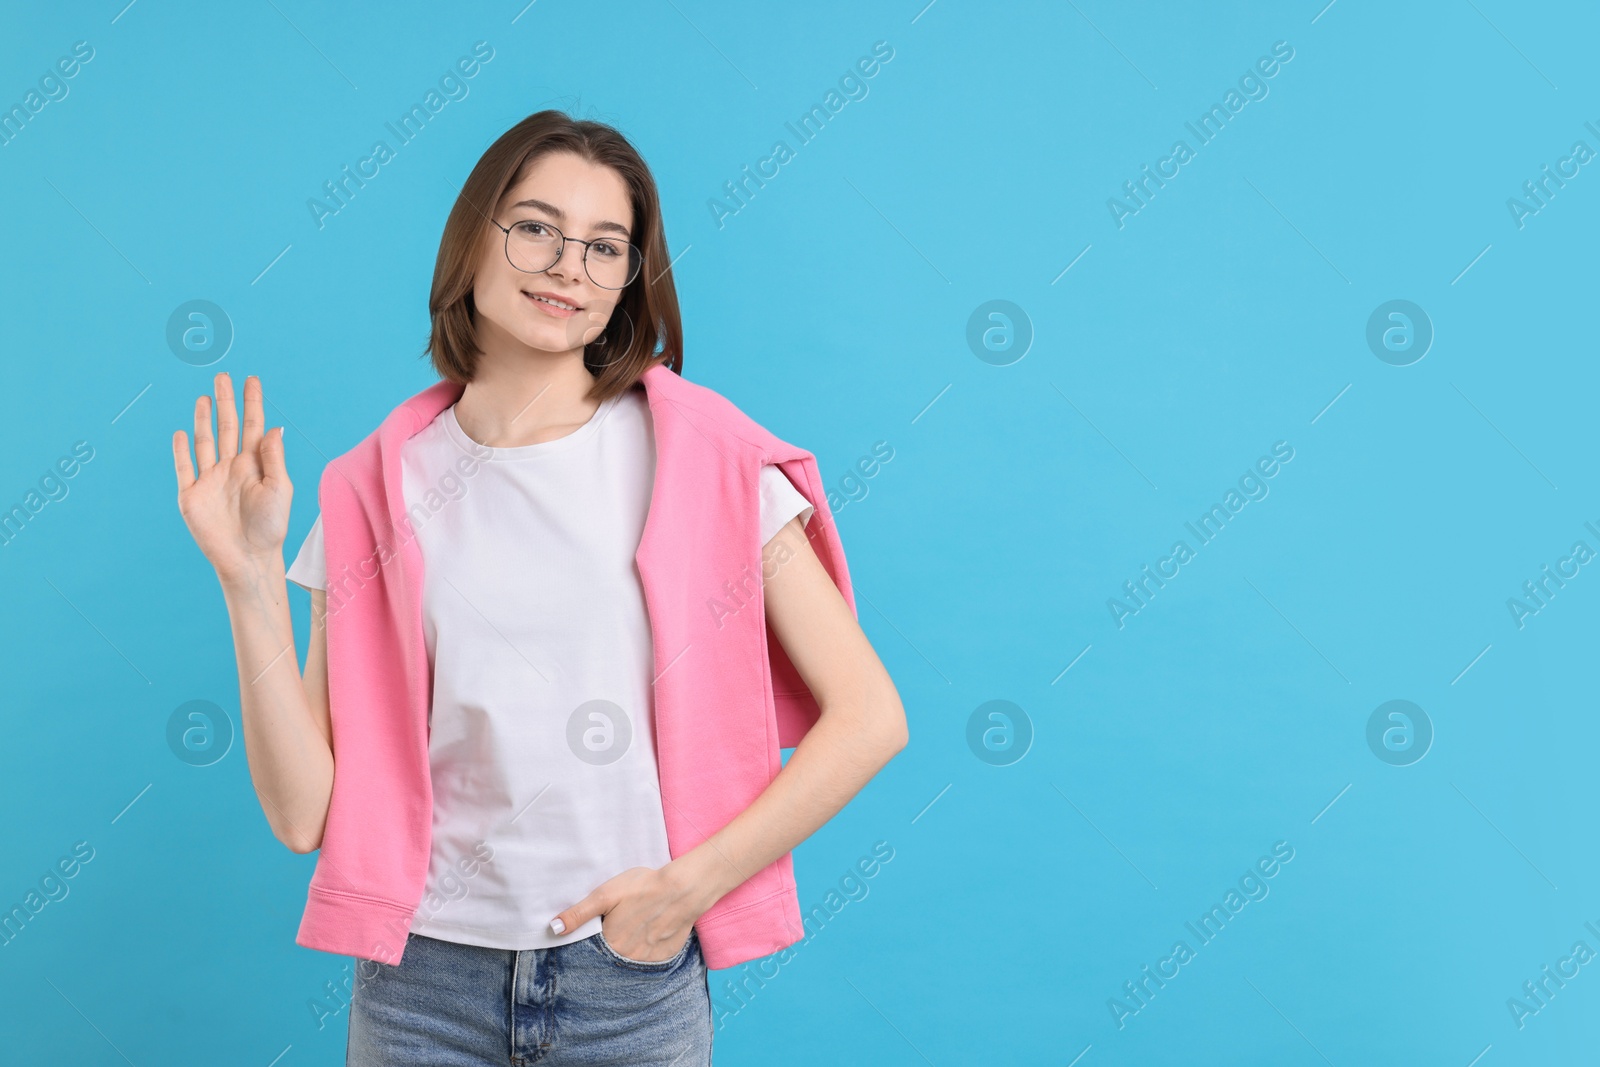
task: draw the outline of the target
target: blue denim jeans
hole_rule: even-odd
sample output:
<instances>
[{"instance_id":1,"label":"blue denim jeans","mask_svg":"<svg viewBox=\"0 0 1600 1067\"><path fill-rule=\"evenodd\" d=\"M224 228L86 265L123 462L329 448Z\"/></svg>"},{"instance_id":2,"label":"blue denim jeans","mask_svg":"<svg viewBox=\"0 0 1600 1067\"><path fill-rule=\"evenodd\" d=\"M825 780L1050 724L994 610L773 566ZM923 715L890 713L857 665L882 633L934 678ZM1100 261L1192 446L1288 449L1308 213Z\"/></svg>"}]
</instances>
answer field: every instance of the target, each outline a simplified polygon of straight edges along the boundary
<instances>
[{"instance_id":1,"label":"blue denim jeans","mask_svg":"<svg viewBox=\"0 0 1600 1067\"><path fill-rule=\"evenodd\" d=\"M710 1067L714 1024L705 964L697 932L693 930L675 958L658 962L634 961L615 952L600 933L558 947L515 951L460 944L411 933L399 966L358 960L350 1007L346 1067L457 1067L649 1065L664 1067Z\"/></svg>"}]
</instances>

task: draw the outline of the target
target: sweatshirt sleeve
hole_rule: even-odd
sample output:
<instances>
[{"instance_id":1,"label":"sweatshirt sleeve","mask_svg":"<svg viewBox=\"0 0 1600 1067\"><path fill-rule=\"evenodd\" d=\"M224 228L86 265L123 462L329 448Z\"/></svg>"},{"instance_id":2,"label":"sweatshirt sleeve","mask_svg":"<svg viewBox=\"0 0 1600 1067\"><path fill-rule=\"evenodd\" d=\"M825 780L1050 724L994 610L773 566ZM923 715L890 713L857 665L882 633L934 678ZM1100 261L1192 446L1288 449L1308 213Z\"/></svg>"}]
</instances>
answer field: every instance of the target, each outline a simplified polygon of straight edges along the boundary
<instances>
[{"instance_id":1,"label":"sweatshirt sleeve","mask_svg":"<svg viewBox=\"0 0 1600 1067\"><path fill-rule=\"evenodd\" d=\"M800 515L802 527L808 522L814 510L807 500L794 486L776 464L766 464L760 470L761 519L761 542L764 546L793 516Z\"/></svg>"},{"instance_id":2,"label":"sweatshirt sleeve","mask_svg":"<svg viewBox=\"0 0 1600 1067\"><path fill-rule=\"evenodd\" d=\"M293 562L286 572L286 578L308 589L326 590L326 559L320 512Z\"/></svg>"}]
</instances>

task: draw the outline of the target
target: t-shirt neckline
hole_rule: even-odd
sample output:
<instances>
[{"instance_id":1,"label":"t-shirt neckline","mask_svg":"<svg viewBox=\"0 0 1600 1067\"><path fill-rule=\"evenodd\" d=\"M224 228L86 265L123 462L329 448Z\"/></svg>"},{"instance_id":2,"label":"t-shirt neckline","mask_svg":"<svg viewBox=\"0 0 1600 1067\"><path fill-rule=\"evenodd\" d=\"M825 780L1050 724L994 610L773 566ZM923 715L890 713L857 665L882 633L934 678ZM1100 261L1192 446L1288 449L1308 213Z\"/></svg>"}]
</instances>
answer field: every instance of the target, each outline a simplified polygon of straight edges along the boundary
<instances>
[{"instance_id":1,"label":"t-shirt neckline","mask_svg":"<svg viewBox=\"0 0 1600 1067\"><path fill-rule=\"evenodd\" d=\"M493 447L480 444L470 437L461 426L456 416L456 405L452 404L443 411L441 420L447 434L454 444L465 452L490 461L513 461L545 456L571 447L593 437L598 431L605 418L616 405L622 394L618 394L602 402L588 421L572 432L552 440L514 447Z\"/></svg>"}]
</instances>

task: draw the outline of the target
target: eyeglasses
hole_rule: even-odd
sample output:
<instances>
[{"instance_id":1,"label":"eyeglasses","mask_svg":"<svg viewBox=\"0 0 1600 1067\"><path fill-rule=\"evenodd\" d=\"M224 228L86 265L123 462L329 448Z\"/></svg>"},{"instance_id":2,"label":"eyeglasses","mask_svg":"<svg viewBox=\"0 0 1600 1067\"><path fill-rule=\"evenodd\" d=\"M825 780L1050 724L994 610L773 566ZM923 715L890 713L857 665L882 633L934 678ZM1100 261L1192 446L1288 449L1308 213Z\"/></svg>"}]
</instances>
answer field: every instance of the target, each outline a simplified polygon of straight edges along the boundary
<instances>
[{"instance_id":1,"label":"eyeglasses","mask_svg":"<svg viewBox=\"0 0 1600 1067\"><path fill-rule=\"evenodd\" d=\"M543 273L560 261L567 240L584 245L583 260L584 269L591 281L603 289L622 290L637 277L642 264L642 253L635 245L617 238L600 238L590 241L567 237L554 225L538 220L523 220L506 227L489 220L505 232L505 253L512 266L525 273Z\"/></svg>"}]
</instances>

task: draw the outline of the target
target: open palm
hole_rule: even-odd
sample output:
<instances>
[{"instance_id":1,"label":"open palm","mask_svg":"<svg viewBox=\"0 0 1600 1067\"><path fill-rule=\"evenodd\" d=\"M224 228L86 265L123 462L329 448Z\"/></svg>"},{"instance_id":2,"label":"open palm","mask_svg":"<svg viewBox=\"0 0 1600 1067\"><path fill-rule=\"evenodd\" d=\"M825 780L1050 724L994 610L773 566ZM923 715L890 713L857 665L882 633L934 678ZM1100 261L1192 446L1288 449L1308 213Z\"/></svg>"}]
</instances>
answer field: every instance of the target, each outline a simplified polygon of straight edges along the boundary
<instances>
[{"instance_id":1,"label":"open palm","mask_svg":"<svg viewBox=\"0 0 1600 1067\"><path fill-rule=\"evenodd\" d=\"M222 577L275 558L281 563L293 491L285 466L281 427L264 433L261 385L256 376L246 376L242 443L231 379L225 371L216 376L217 431L212 434L211 397L197 397L194 414L195 459L200 473L190 461L188 439L184 430L175 431L172 442L177 479L179 510L198 547Z\"/></svg>"}]
</instances>

